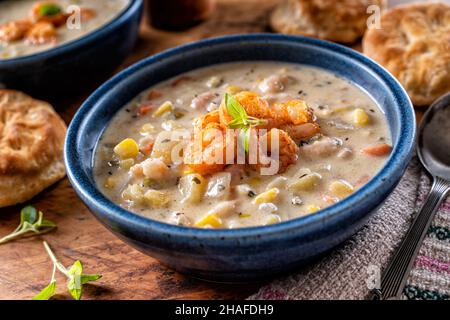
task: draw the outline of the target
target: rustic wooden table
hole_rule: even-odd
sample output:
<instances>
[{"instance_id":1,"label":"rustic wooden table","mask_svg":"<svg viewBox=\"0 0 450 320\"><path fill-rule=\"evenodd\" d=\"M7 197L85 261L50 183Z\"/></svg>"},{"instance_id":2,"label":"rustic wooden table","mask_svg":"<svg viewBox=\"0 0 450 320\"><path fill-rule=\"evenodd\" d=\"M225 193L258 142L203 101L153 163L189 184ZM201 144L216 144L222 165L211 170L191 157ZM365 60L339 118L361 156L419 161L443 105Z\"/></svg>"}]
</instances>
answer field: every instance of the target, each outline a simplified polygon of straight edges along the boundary
<instances>
[{"instance_id":1,"label":"rustic wooden table","mask_svg":"<svg viewBox=\"0 0 450 320\"><path fill-rule=\"evenodd\" d=\"M262 283L239 285L230 285L207 283L183 276L165 267L154 259L138 252L116 238L96 221L76 195L66 178L28 202L44 212L47 218L57 223L57 230L44 236L23 239L0 246L0 299L29 299L46 286L51 276L52 264L44 250L41 240L47 240L63 263L68 265L77 259L82 260L87 272L103 274L103 279L87 287L83 299L237 299L244 298L257 290ZM267 30L268 12L278 0L218 0L218 7L211 19L200 25L185 32L175 33L157 31L150 28L143 22L139 41L133 53L120 69L150 55L170 47L204 38L235 33L263 32ZM5 235L14 230L18 223L21 206L0 209L0 235ZM89 94L87 91L84 95L55 103L55 107L68 124L77 109ZM58 298L65 299L69 297L61 285L58 290ZM59 278L59 283L63 283L64 278Z\"/></svg>"}]
</instances>

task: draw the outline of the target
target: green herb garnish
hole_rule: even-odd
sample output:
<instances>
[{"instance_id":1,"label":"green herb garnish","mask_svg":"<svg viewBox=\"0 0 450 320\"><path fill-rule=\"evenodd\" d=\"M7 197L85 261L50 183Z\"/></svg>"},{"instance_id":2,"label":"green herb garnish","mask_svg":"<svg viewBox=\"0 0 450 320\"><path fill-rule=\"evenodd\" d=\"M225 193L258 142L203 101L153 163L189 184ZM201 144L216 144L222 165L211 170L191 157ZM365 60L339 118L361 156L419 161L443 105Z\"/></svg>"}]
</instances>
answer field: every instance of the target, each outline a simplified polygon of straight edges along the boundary
<instances>
[{"instance_id":1,"label":"green herb garnish","mask_svg":"<svg viewBox=\"0 0 450 320\"><path fill-rule=\"evenodd\" d=\"M66 276L68 280L67 284L67 288L69 292L75 300L80 300L82 295L83 285L89 282L95 281L101 278L103 276L99 274L83 274L83 267L82 262L78 260L69 268L65 268L60 261L58 261L56 257L46 241L43 242L45 248L53 263L53 268L52 277L49 285L47 286L39 293L32 300L48 300L55 294L56 290L56 277L55 279L56 270L58 270Z\"/></svg>"},{"instance_id":2,"label":"green herb garnish","mask_svg":"<svg viewBox=\"0 0 450 320\"><path fill-rule=\"evenodd\" d=\"M62 11L61 7L55 4L49 3L45 4L43 4L39 9L39 16L43 17L48 16L54 16L60 14Z\"/></svg>"},{"instance_id":3,"label":"green herb garnish","mask_svg":"<svg viewBox=\"0 0 450 320\"><path fill-rule=\"evenodd\" d=\"M228 114L232 117L232 120L228 123L228 127L234 129L241 129L239 133L239 140L243 146L247 154L249 150L249 145L251 134L251 129L260 125L264 125L268 121L249 116L243 106L230 94L226 93L225 96L225 106L226 104Z\"/></svg>"},{"instance_id":4,"label":"green herb garnish","mask_svg":"<svg viewBox=\"0 0 450 320\"><path fill-rule=\"evenodd\" d=\"M31 206L27 206L21 210L21 220L19 226L10 234L0 239L0 244L3 244L13 240L27 233L34 232L36 235L46 233L56 228L56 224L51 221L43 219L43 214L40 210L39 213L35 208Z\"/></svg>"}]
</instances>

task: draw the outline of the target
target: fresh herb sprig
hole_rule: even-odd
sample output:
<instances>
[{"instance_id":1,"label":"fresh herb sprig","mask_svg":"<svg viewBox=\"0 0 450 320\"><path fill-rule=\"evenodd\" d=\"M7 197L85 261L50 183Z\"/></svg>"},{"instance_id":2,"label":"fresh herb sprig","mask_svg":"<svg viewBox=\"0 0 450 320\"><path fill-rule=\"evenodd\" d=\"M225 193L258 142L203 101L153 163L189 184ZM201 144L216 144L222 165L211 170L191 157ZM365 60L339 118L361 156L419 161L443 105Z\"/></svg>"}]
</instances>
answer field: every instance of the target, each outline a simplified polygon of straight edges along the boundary
<instances>
[{"instance_id":1,"label":"fresh herb sprig","mask_svg":"<svg viewBox=\"0 0 450 320\"><path fill-rule=\"evenodd\" d=\"M53 263L53 268L52 277L50 283L39 293L32 300L47 300L51 298L55 294L56 290L56 279L55 275L57 269L66 276L68 280L67 283L67 288L69 292L75 300L80 300L82 296L83 289L83 285L89 282L95 281L101 278L103 276L99 274L83 274L83 267L82 262L78 259L70 268L65 268L63 264L58 260L53 252L47 242L43 242L45 248Z\"/></svg>"},{"instance_id":2,"label":"fresh herb sprig","mask_svg":"<svg viewBox=\"0 0 450 320\"><path fill-rule=\"evenodd\" d=\"M240 129L239 136L239 140L248 154L249 151L249 145L251 134L251 129L258 126L263 125L267 123L267 121L263 119L259 119L248 115L246 111L236 98L226 92L225 97L225 105L227 109L228 114L231 116L232 120L228 123L228 127L232 129Z\"/></svg>"},{"instance_id":3,"label":"fresh herb sprig","mask_svg":"<svg viewBox=\"0 0 450 320\"><path fill-rule=\"evenodd\" d=\"M51 3L45 3L47 4L43 4L39 9L39 16L44 17L54 16L60 14L62 11L61 7L59 5Z\"/></svg>"},{"instance_id":4,"label":"fresh herb sprig","mask_svg":"<svg viewBox=\"0 0 450 320\"><path fill-rule=\"evenodd\" d=\"M56 228L56 224L54 222L44 219L42 211L37 211L33 206L27 206L21 210L20 223L18 227L10 234L0 239L0 245L9 242L18 238L25 234L32 232L36 234L36 235L46 233Z\"/></svg>"}]
</instances>

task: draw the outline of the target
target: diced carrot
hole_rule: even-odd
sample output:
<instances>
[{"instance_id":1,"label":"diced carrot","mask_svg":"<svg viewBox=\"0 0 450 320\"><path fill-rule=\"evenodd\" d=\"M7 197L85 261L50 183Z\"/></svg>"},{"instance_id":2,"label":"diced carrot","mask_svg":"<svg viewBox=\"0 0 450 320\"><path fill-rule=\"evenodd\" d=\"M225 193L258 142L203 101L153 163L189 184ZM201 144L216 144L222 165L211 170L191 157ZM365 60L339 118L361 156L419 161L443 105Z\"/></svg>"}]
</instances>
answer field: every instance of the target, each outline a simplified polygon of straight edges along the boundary
<instances>
[{"instance_id":1,"label":"diced carrot","mask_svg":"<svg viewBox=\"0 0 450 320\"><path fill-rule=\"evenodd\" d=\"M335 202L339 202L337 201L339 200L334 197L328 195L324 195L322 198L323 201L331 205L337 203Z\"/></svg>"},{"instance_id":2,"label":"diced carrot","mask_svg":"<svg viewBox=\"0 0 450 320\"><path fill-rule=\"evenodd\" d=\"M366 147L367 148L362 149L362 152L365 154L373 156L383 156L389 154L392 150L392 146L384 143L378 145Z\"/></svg>"},{"instance_id":3,"label":"diced carrot","mask_svg":"<svg viewBox=\"0 0 450 320\"><path fill-rule=\"evenodd\" d=\"M156 99L162 96L162 93L158 91L154 90L152 90L148 93L147 98L149 100L151 100Z\"/></svg>"},{"instance_id":4,"label":"diced carrot","mask_svg":"<svg viewBox=\"0 0 450 320\"><path fill-rule=\"evenodd\" d=\"M364 175L362 176L357 180L355 184L356 186L360 186L365 184L370 180L370 176L368 175Z\"/></svg>"},{"instance_id":5,"label":"diced carrot","mask_svg":"<svg viewBox=\"0 0 450 320\"><path fill-rule=\"evenodd\" d=\"M192 79L192 77L188 76L182 76L178 78L171 83L171 86L174 87L175 87L187 81L193 80Z\"/></svg>"},{"instance_id":6,"label":"diced carrot","mask_svg":"<svg viewBox=\"0 0 450 320\"><path fill-rule=\"evenodd\" d=\"M151 112L151 111L155 109L155 105L154 105L150 103L144 103L140 105L138 109L138 114L142 116L147 114Z\"/></svg>"},{"instance_id":7,"label":"diced carrot","mask_svg":"<svg viewBox=\"0 0 450 320\"><path fill-rule=\"evenodd\" d=\"M149 155L152 151L154 146L154 142L151 142L143 148L141 149L142 153L146 154L144 155Z\"/></svg>"}]
</instances>

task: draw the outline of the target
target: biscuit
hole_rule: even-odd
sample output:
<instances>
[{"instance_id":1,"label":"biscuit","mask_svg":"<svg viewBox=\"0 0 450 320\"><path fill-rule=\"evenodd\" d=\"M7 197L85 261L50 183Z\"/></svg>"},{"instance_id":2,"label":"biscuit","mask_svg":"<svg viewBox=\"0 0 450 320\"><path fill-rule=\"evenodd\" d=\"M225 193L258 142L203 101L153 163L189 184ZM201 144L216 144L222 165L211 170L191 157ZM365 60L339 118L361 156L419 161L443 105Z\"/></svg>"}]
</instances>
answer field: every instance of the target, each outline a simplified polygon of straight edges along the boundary
<instances>
[{"instance_id":1,"label":"biscuit","mask_svg":"<svg viewBox=\"0 0 450 320\"><path fill-rule=\"evenodd\" d=\"M362 37L367 27L367 22L371 13L368 13L369 6L376 5L382 10L386 7L386 0L344 0L340 1L322 0L286 0L277 7L272 14L270 21L272 29L281 33L301 35L339 42L346 43L352 43Z\"/></svg>"},{"instance_id":2,"label":"biscuit","mask_svg":"<svg viewBox=\"0 0 450 320\"><path fill-rule=\"evenodd\" d=\"M383 14L381 18L381 29L369 29L363 39L363 52L387 68L400 82L404 86L415 106L425 106L429 105L440 96L450 91L450 6L443 3L421 3L399 6Z\"/></svg>"},{"instance_id":3,"label":"biscuit","mask_svg":"<svg viewBox=\"0 0 450 320\"><path fill-rule=\"evenodd\" d=\"M65 176L65 169L63 159L63 147L66 130L66 125L49 104L45 102L35 100L20 92L9 90L0 90L0 208L24 202L33 197L46 188Z\"/></svg>"}]
</instances>

